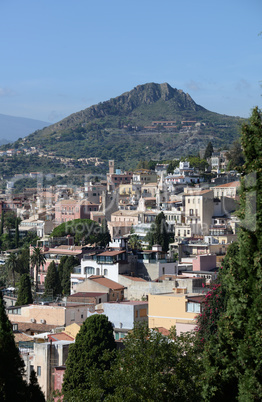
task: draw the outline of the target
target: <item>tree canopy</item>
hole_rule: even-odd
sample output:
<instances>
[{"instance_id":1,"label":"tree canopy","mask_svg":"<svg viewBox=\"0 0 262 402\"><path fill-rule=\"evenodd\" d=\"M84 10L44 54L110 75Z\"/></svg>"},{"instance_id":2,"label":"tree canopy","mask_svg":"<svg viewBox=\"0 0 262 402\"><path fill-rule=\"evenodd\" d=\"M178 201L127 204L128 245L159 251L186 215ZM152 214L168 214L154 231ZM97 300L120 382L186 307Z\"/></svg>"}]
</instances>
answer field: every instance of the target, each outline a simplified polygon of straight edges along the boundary
<instances>
[{"instance_id":1,"label":"tree canopy","mask_svg":"<svg viewBox=\"0 0 262 402\"><path fill-rule=\"evenodd\" d=\"M18 294L16 305L25 305L33 303L33 301L31 289L31 283L30 279L29 274L25 273L20 278Z\"/></svg>"},{"instance_id":2,"label":"tree canopy","mask_svg":"<svg viewBox=\"0 0 262 402\"><path fill-rule=\"evenodd\" d=\"M68 358L66 364L66 368L63 385L63 393L66 400L74 395L89 395L95 390L96 393L103 392L104 386L103 374L110 369L111 363L114 353L116 347L113 334L113 327L105 315L95 314L85 320L75 340L75 343L70 346ZM100 400L100 398L92 400ZM95 387L93 386L95 382Z\"/></svg>"},{"instance_id":3,"label":"tree canopy","mask_svg":"<svg viewBox=\"0 0 262 402\"><path fill-rule=\"evenodd\" d=\"M242 127L242 144L245 157L244 174L241 180L240 207L239 214L241 225L238 237L238 243L230 247L220 270L218 283L212 290L209 295L199 322L200 345L202 341L202 358L204 369L203 378L203 399L213 401L221 400L230 401L253 401L262 399L262 340L261 336L262 324L262 188L262 173L261 169L262 151L262 115L258 108L255 108L249 122Z\"/></svg>"},{"instance_id":4,"label":"tree canopy","mask_svg":"<svg viewBox=\"0 0 262 402\"><path fill-rule=\"evenodd\" d=\"M51 234L52 237L63 237L69 235L74 236L75 242L77 244L99 243L103 236L103 228L96 222L92 220L88 219L75 219L75 220L64 222L55 228Z\"/></svg>"},{"instance_id":5,"label":"tree canopy","mask_svg":"<svg viewBox=\"0 0 262 402\"><path fill-rule=\"evenodd\" d=\"M27 396L27 387L26 383L23 379L25 372L24 363L15 344L14 337L11 324L6 314L2 293L0 291L0 397L1 401L14 402L28 401Z\"/></svg>"}]
</instances>

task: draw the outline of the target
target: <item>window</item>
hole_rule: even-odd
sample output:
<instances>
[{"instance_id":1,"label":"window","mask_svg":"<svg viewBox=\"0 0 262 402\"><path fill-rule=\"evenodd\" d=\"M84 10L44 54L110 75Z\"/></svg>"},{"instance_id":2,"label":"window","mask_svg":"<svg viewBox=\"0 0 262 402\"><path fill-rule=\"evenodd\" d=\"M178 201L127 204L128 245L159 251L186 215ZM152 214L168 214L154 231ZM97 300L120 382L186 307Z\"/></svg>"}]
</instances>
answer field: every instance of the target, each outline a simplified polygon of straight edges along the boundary
<instances>
[{"instance_id":1,"label":"window","mask_svg":"<svg viewBox=\"0 0 262 402\"><path fill-rule=\"evenodd\" d=\"M108 269L104 269L104 276L107 276L108 274Z\"/></svg>"},{"instance_id":2,"label":"window","mask_svg":"<svg viewBox=\"0 0 262 402\"><path fill-rule=\"evenodd\" d=\"M146 317L147 315L147 309L143 308L145 309L140 309L140 317Z\"/></svg>"},{"instance_id":3,"label":"window","mask_svg":"<svg viewBox=\"0 0 262 402\"><path fill-rule=\"evenodd\" d=\"M75 311L71 311L71 321L75 321Z\"/></svg>"},{"instance_id":4,"label":"window","mask_svg":"<svg viewBox=\"0 0 262 402\"><path fill-rule=\"evenodd\" d=\"M37 366L37 375L38 377L41 376L41 366Z\"/></svg>"},{"instance_id":5,"label":"window","mask_svg":"<svg viewBox=\"0 0 262 402\"><path fill-rule=\"evenodd\" d=\"M193 209L190 209L189 214L190 212L190 216L193 216Z\"/></svg>"},{"instance_id":6,"label":"window","mask_svg":"<svg viewBox=\"0 0 262 402\"><path fill-rule=\"evenodd\" d=\"M95 274L95 268L93 267L85 267L84 270L85 274Z\"/></svg>"},{"instance_id":7,"label":"window","mask_svg":"<svg viewBox=\"0 0 262 402\"><path fill-rule=\"evenodd\" d=\"M190 199L188 197L188 203L190 203Z\"/></svg>"},{"instance_id":8,"label":"window","mask_svg":"<svg viewBox=\"0 0 262 402\"><path fill-rule=\"evenodd\" d=\"M21 315L21 308L19 308L11 310L11 313L14 314Z\"/></svg>"},{"instance_id":9,"label":"window","mask_svg":"<svg viewBox=\"0 0 262 402\"><path fill-rule=\"evenodd\" d=\"M187 312L200 313L201 311L201 307L200 303L188 302L187 305Z\"/></svg>"}]
</instances>

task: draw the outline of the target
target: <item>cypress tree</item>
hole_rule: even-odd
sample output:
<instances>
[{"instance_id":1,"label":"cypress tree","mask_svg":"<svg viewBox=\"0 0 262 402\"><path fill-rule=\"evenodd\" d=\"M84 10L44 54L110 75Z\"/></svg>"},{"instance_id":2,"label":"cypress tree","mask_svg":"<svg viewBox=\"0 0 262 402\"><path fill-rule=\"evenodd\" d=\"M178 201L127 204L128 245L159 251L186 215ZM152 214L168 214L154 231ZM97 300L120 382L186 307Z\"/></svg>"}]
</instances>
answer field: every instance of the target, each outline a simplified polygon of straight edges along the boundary
<instances>
[{"instance_id":1,"label":"cypress tree","mask_svg":"<svg viewBox=\"0 0 262 402\"><path fill-rule=\"evenodd\" d=\"M158 244L162 246L162 251L167 252L169 248L169 238L170 238L166 222L165 216L163 212L161 212L161 213L157 215L155 222L155 228L153 237L155 245L156 244Z\"/></svg>"},{"instance_id":2,"label":"cypress tree","mask_svg":"<svg viewBox=\"0 0 262 402\"><path fill-rule=\"evenodd\" d=\"M210 158L212 156L213 150L213 146L211 142L209 142L205 150L204 157L204 159Z\"/></svg>"},{"instance_id":3,"label":"cypress tree","mask_svg":"<svg viewBox=\"0 0 262 402\"><path fill-rule=\"evenodd\" d=\"M115 349L115 343L113 333L113 327L105 315L100 315L96 314L86 319L76 337L75 343L70 346L68 358L66 362L66 369L63 384L63 393L66 400L75 393L88 392L92 389L101 392L104 386L102 378L104 374L104 372L110 369L112 357ZM100 399L84 399L87 400L101 400Z\"/></svg>"},{"instance_id":4,"label":"cypress tree","mask_svg":"<svg viewBox=\"0 0 262 402\"><path fill-rule=\"evenodd\" d=\"M16 305L25 305L33 303L33 301L31 289L31 283L29 275L30 274L23 274L20 279L18 295Z\"/></svg>"},{"instance_id":5,"label":"cypress tree","mask_svg":"<svg viewBox=\"0 0 262 402\"><path fill-rule=\"evenodd\" d=\"M15 344L11 323L6 315L2 292L0 292L0 401L15 402L28 401L27 392L27 384L23 379L24 371L25 373L24 363Z\"/></svg>"},{"instance_id":6,"label":"cypress tree","mask_svg":"<svg viewBox=\"0 0 262 402\"><path fill-rule=\"evenodd\" d=\"M47 276L46 274L45 283L45 293L46 295L52 292L54 296L61 293L61 287L58 270L56 266L54 261L52 261L48 267Z\"/></svg>"},{"instance_id":7,"label":"cypress tree","mask_svg":"<svg viewBox=\"0 0 262 402\"><path fill-rule=\"evenodd\" d=\"M1 216L1 220L0 231L0 235L4 234L3 233L4 225L4 212L2 209Z\"/></svg>"},{"instance_id":8,"label":"cypress tree","mask_svg":"<svg viewBox=\"0 0 262 402\"><path fill-rule=\"evenodd\" d=\"M31 402L45 402L45 398L43 393L38 383L38 382L35 371L33 370L32 369L30 376L30 380L28 388L29 400Z\"/></svg>"},{"instance_id":9,"label":"cypress tree","mask_svg":"<svg viewBox=\"0 0 262 402\"><path fill-rule=\"evenodd\" d=\"M73 272L73 268L78 265L79 265L79 261L73 256L69 256L65 261L63 266L62 275L61 288L62 286L62 293L65 295L69 295L70 293L70 285L71 273Z\"/></svg>"},{"instance_id":10,"label":"cypress tree","mask_svg":"<svg viewBox=\"0 0 262 402\"><path fill-rule=\"evenodd\" d=\"M18 219L16 219L15 222L15 247L18 248L19 244L19 230L18 223Z\"/></svg>"},{"instance_id":11,"label":"cypress tree","mask_svg":"<svg viewBox=\"0 0 262 402\"><path fill-rule=\"evenodd\" d=\"M242 127L242 144L245 156L244 175L241 181L240 209L241 227L238 237L238 245L231 254L226 257L221 271L222 280L221 285L226 293L226 304L217 321L217 328L205 343L202 359L205 370L203 378L203 396L204 400L214 401L219 400L232 401L236 400L244 402L258 400L262 400L262 312L262 168L261 164L262 156L262 115L258 108L255 108L249 122ZM203 312L208 312L209 316L214 313L210 307Z\"/></svg>"}]
</instances>

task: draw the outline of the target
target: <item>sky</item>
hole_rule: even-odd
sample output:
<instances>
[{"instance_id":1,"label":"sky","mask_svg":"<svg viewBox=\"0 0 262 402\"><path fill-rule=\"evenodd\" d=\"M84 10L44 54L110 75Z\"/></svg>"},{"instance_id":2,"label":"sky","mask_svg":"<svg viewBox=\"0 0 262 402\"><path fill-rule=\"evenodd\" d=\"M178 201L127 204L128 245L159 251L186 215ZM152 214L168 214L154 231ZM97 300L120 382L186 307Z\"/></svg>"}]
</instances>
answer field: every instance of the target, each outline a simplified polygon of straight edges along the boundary
<instances>
[{"instance_id":1,"label":"sky","mask_svg":"<svg viewBox=\"0 0 262 402\"><path fill-rule=\"evenodd\" d=\"M102 0L0 0L0 114L30 118L53 123L90 106L117 96L132 89L136 86L150 82L160 83L167 82L173 87L190 94L196 103L211 111L232 116L249 117L254 106L262 106L262 21L262 0L256 0Z\"/></svg>"}]
</instances>

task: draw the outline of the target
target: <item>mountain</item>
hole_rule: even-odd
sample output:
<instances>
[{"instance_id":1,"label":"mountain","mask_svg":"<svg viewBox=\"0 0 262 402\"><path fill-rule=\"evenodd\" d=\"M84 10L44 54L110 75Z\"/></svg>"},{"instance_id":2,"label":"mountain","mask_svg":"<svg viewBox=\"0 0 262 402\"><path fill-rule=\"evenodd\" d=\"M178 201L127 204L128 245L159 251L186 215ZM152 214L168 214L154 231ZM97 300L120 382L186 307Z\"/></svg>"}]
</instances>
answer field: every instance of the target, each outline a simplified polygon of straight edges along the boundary
<instances>
[{"instance_id":1,"label":"mountain","mask_svg":"<svg viewBox=\"0 0 262 402\"><path fill-rule=\"evenodd\" d=\"M51 124L50 123L32 119L27 118L17 117L1 114L0 115L0 144L8 143L13 142L28 135L36 130L41 129Z\"/></svg>"},{"instance_id":2,"label":"mountain","mask_svg":"<svg viewBox=\"0 0 262 402\"><path fill-rule=\"evenodd\" d=\"M189 153L196 154L211 140L214 146L223 148L232 144L233 140L239 136L239 127L244 119L214 113L195 103L191 96L178 89L173 88L167 83L160 84L150 83L136 87L132 90L117 97L90 107L71 115L57 123L35 132L25 138L23 144L36 147L45 153L52 153L59 156L78 158L98 157L105 160L114 159L119 167L132 168L140 160L156 159L161 160L188 155ZM162 122L169 121L169 125Z\"/></svg>"}]
</instances>

